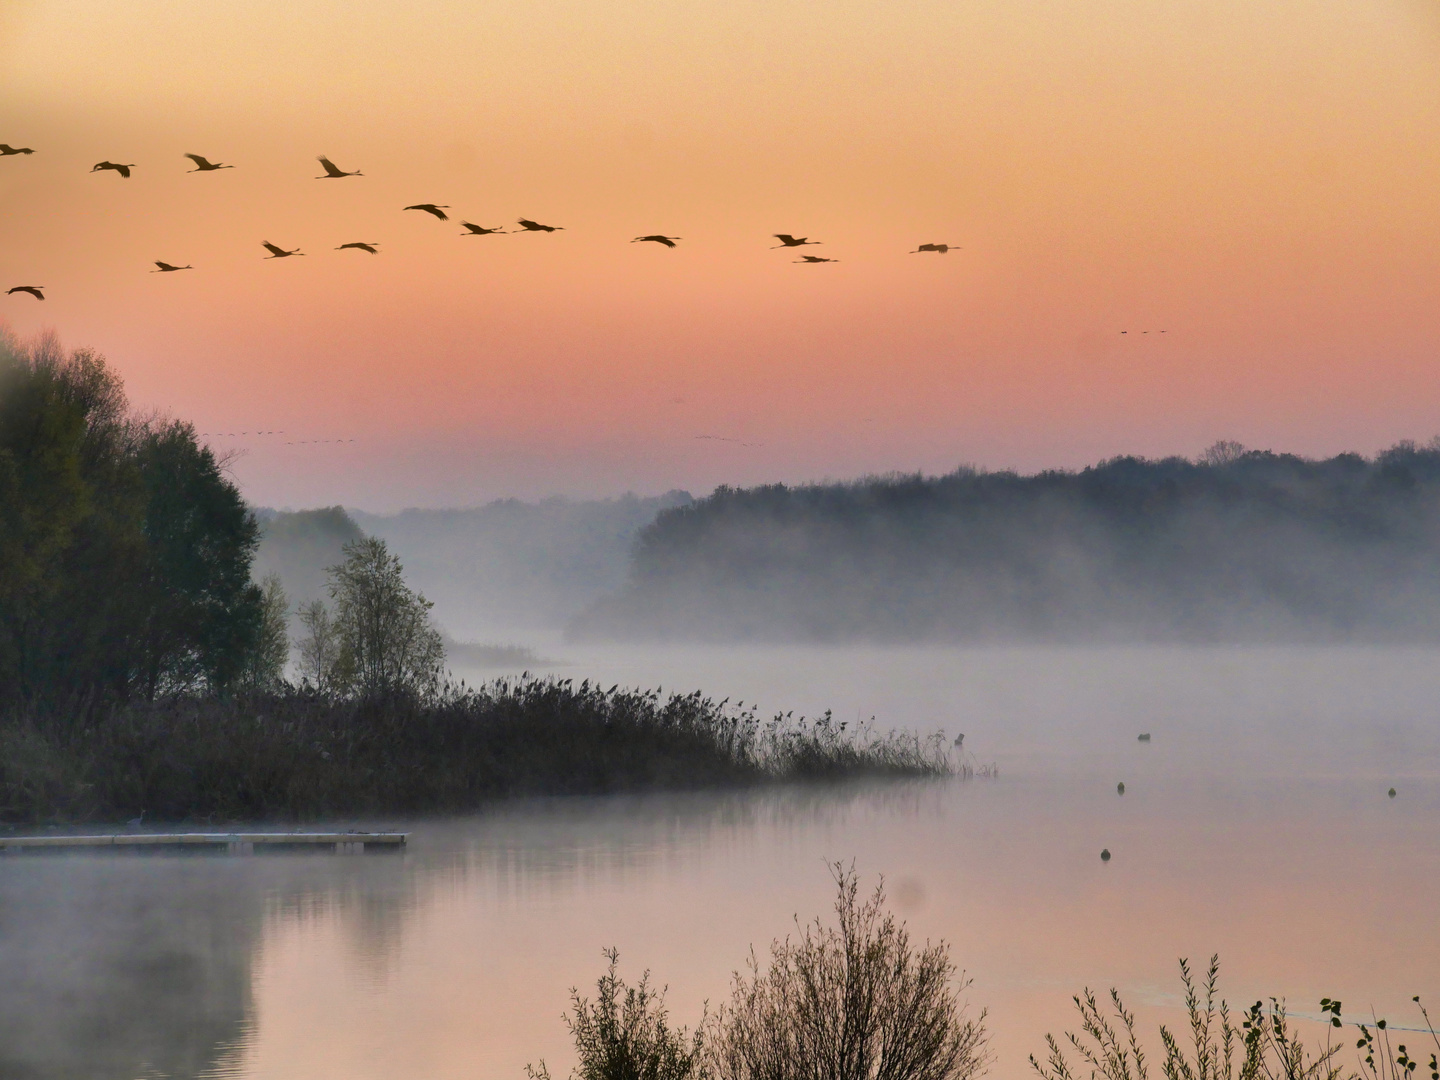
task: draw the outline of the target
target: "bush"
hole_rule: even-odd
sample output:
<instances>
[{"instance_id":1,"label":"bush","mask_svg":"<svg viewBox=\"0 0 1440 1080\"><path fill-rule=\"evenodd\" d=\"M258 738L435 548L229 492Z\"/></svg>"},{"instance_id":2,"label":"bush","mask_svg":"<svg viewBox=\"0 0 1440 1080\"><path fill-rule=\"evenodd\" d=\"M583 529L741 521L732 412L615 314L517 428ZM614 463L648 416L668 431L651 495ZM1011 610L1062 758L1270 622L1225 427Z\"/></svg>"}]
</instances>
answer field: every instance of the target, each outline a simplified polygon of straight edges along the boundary
<instances>
[{"instance_id":1,"label":"bush","mask_svg":"<svg viewBox=\"0 0 1440 1080\"><path fill-rule=\"evenodd\" d=\"M837 863L834 869L838 892L835 907L839 925L827 928L819 922L798 928L799 937L772 943L769 969L763 973L752 952L748 976L736 973L731 1003L715 1018L708 1052L716 1080L967 1080L980 1074L989 1062L984 1012L969 1020L960 995L969 982L959 977L944 942L912 949L907 930L884 910L883 883L862 903L855 874Z\"/></svg>"},{"instance_id":2,"label":"bush","mask_svg":"<svg viewBox=\"0 0 1440 1080\"><path fill-rule=\"evenodd\" d=\"M575 1043L580 1061L572 1073L573 1080L683 1080L702 1075L703 1024L691 1035L683 1027L672 1031L664 1003L664 990L656 991L649 985L649 972L644 973L637 987L628 987L617 974L618 951L613 948L604 951L609 963L607 973L597 981L597 1000L593 1005L572 987L572 1012L562 1015ZM538 1068L526 1067L528 1080L551 1080L543 1059Z\"/></svg>"}]
</instances>

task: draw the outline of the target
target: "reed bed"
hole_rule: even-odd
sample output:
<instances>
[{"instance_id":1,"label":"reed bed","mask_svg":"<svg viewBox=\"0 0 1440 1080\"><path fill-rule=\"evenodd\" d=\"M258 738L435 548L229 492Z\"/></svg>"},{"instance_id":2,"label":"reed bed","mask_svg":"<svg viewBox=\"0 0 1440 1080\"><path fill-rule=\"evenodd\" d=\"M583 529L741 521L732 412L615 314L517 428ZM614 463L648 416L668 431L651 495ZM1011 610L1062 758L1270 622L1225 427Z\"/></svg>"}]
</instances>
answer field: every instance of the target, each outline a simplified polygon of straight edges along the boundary
<instances>
[{"instance_id":1,"label":"reed bed","mask_svg":"<svg viewBox=\"0 0 1440 1080\"><path fill-rule=\"evenodd\" d=\"M957 774L941 740L838 723L828 714L812 721L783 714L764 721L751 709L701 695L602 687L592 682L521 676L474 687L451 685L428 697L345 698L292 689L230 697L182 697L103 710L85 718L19 715L0 721L0 820L15 823L123 821L143 814L146 822L298 820L328 817L463 812L506 797L678 790L865 777L921 778Z\"/></svg>"}]
</instances>

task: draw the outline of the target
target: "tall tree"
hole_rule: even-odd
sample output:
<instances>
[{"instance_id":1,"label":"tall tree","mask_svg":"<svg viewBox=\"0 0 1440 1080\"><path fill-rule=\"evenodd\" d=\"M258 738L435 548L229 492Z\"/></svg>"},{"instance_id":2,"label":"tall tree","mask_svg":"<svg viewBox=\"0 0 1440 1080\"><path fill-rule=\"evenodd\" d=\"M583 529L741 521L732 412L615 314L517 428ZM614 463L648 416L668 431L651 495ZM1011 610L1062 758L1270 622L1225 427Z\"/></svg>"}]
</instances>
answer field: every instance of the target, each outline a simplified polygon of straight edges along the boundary
<instances>
[{"instance_id":1,"label":"tall tree","mask_svg":"<svg viewBox=\"0 0 1440 1080\"><path fill-rule=\"evenodd\" d=\"M422 692L435 687L444 661L443 640L430 619L431 602L405 584L401 562L380 538L368 538L345 546L346 561L331 569L330 591L336 605L336 617L342 648L352 666L355 691L368 696L403 691Z\"/></svg>"}]
</instances>

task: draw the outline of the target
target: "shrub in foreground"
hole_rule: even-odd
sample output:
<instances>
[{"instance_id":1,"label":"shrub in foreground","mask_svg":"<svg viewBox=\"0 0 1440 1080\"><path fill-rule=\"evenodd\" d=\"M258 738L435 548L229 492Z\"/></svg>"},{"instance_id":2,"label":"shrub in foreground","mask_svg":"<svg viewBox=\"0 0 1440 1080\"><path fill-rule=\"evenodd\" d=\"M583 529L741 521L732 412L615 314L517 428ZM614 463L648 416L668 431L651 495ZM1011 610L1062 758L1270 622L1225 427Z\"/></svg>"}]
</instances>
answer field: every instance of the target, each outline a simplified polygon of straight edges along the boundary
<instances>
[{"instance_id":1,"label":"shrub in foreground","mask_svg":"<svg viewBox=\"0 0 1440 1080\"><path fill-rule=\"evenodd\" d=\"M637 988L629 988L616 976L617 952L608 950L609 970L600 980L594 1006L572 989L572 1012L563 1017L575 1041L578 1063L571 1080L972 1080L989 1064L984 1014L968 1019L961 995L966 986L943 943L912 947L906 928L884 909L883 885L862 901L854 871L835 865L837 925L797 925L798 937L772 943L769 967L763 973L752 951L748 975L736 974L731 1003L699 1024L694 1034L670 1027L663 994L650 989L648 971ZM538 1069L526 1068L531 1080L551 1080L543 1061Z\"/></svg>"}]
</instances>

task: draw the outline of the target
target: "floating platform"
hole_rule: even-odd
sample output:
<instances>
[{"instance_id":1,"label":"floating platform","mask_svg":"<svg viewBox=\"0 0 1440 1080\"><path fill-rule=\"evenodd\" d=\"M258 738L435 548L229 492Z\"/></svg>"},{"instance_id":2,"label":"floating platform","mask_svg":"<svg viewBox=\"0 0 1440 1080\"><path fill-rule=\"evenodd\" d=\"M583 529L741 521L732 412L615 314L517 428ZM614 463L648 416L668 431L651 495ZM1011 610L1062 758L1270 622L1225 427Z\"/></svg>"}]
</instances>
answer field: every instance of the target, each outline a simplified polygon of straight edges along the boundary
<instances>
[{"instance_id":1,"label":"floating platform","mask_svg":"<svg viewBox=\"0 0 1440 1080\"><path fill-rule=\"evenodd\" d=\"M201 852L239 854L330 851L336 853L399 852L406 847L408 833L330 832L247 832L243 833L130 833L10 837L0 836L0 854L126 851L138 853Z\"/></svg>"}]
</instances>

